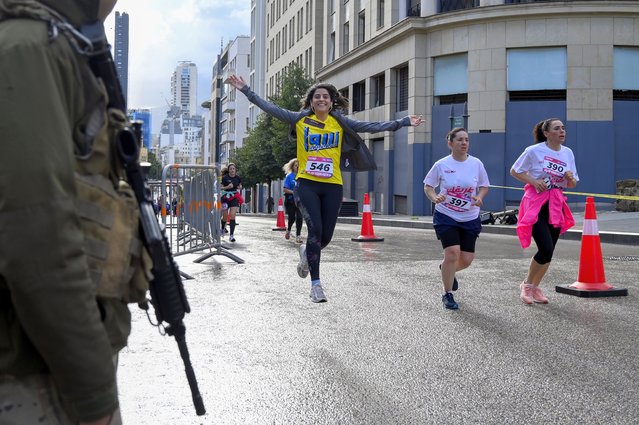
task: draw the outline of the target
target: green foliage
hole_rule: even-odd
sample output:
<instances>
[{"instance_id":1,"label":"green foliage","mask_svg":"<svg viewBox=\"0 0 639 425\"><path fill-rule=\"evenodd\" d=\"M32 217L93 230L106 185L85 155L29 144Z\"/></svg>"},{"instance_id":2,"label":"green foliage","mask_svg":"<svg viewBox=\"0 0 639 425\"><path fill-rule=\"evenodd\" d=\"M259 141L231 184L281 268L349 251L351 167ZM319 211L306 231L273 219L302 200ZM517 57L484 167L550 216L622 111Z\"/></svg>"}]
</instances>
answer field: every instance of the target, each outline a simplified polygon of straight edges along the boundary
<instances>
[{"instance_id":1,"label":"green foliage","mask_svg":"<svg viewBox=\"0 0 639 425\"><path fill-rule=\"evenodd\" d=\"M162 175L162 166L161 162L157 158L157 157L154 153L149 151L148 154L148 161L151 165L148 174L148 178L151 180L160 180Z\"/></svg>"},{"instance_id":2,"label":"green foliage","mask_svg":"<svg viewBox=\"0 0 639 425\"><path fill-rule=\"evenodd\" d=\"M244 187L248 187L258 183L269 183L273 180L284 177L282 166L297 155L296 150L296 142L288 139L289 125L262 113L259 117L253 129L249 130L248 135L243 144L242 148L237 149L232 159L238 166L239 173L244 181ZM288 68L280 83L278 94L268 99L282 108L293 111L300 110L301 100L313 82L311 79L307 78L304 69L295 63Z\"/></svg>"}]
</instances>

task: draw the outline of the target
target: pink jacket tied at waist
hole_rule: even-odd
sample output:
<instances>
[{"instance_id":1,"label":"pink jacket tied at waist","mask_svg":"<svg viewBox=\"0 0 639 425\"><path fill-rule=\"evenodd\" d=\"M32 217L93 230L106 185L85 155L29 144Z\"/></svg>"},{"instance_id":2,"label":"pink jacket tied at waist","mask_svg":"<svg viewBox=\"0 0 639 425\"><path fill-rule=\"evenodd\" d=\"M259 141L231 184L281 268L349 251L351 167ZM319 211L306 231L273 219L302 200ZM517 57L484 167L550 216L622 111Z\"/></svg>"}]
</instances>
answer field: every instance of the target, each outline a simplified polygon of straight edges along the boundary
<instances>
[{"instance_id":1,"label":"pink jacket tied at waist","mask_svg":"<svg viewBox=\"0 0 639 425\"><path fill-rule=\"evenodd\" d=\"M517 231L522 248L527 248L531 245L532 229L533 225L537 222L539 213L542 206L547 202L549 203L549 223L555 227L560 227L560 234L564 233L570 228L574 226L575 222L571 211L566 202L566 198L560 189L555 188L538 193L533 185L526 184L524 188L525 192L520 204Z\"/></svg>"}]
</instances>

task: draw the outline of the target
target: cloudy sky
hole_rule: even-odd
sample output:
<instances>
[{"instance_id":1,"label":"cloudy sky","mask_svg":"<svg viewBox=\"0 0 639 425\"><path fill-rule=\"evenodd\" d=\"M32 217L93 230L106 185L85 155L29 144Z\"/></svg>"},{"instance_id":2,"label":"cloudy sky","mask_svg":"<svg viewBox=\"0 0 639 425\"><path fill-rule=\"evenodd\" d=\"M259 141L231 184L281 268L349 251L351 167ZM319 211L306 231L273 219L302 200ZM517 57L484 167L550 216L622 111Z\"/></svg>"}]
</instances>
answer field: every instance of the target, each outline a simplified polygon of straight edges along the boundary
<instances>
[{"instance_id":1,"label":"cloudy sky","mask_svg":"<svg viewBox=\"0 0 639 425\"><path fill-rule=\"evenodd\" d=\"M170 82L173 71L180 61L193 61L198 67L198 104L207 99L212 75L212 66L220 50L221 42L225 45L239 35L250 35L250 0L119 0L110 16L105 22L105 30L110 43L113 44L115 11L129 13L129 69L128 108L149 108L153 110L153 127L157 128L167 105L163 97L170 98Z\"/></svg>"}]
</instances>

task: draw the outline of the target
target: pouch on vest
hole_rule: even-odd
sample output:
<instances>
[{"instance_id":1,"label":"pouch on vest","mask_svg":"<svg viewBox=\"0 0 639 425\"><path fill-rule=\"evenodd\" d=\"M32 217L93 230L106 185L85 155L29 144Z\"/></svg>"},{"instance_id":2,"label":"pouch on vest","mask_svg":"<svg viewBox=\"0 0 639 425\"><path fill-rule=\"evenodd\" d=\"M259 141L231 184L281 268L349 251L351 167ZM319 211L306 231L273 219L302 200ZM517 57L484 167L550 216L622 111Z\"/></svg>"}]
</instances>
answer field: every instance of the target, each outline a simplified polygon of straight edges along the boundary
<instances>
[{"instance_id":1,"label":"pouch on vest","mask_svg":"<svg viewBox=\"0 0 639 425\"><path fill-rule=\"evenodd\" d=\"M77 158L76 182L78 194L77 208L85 238L85 246L91 277L95 284L98 296L121 299L126 302L139 302L145 299L150 279L152 262L139 236L139 208L132 189L124 179L124 169L117 158L112 142L115 138L115 134L127 124L127 120L123 113L116 109L109 109L108 114L108 125L103 125L93 142L90 153ZM109 175L104 175L104 160L108 161Z\"/></svg>"}]
</instances>

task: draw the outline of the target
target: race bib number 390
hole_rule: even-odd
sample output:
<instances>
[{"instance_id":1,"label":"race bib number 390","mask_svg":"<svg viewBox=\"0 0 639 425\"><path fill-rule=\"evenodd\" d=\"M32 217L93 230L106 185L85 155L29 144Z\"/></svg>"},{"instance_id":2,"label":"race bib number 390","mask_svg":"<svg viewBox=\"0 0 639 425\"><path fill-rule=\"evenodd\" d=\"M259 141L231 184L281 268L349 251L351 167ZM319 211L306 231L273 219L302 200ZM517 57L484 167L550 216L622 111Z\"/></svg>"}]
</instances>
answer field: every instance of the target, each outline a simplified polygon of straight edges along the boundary
<instances>
[{"instance_id":1,"label":"race bib number 390","mask_svg":"<svg viewBox=\"0 0 639 425\"><path fill-rule=\"evenodd\" d=\"M559 177L563 177L564 174L567 170L567 164L555 158L548 156L544 156L544 162L543 171L547 174L553 176Z\"/></svg>"},{"instance_id":2,"label":"race bib number 390","mask_svg":"<svg viewBox=\"0 0 639 425\"><path fill-rule=\"evenodd\" d=\"M307 160L305 169L306 173L312 175L316 177L325 178L329 178L333 176L333 163L331 158L319 157L314 156L310 156Z\"/></svg>"}]
</instances>

